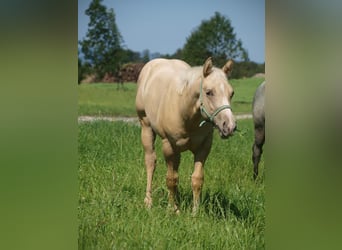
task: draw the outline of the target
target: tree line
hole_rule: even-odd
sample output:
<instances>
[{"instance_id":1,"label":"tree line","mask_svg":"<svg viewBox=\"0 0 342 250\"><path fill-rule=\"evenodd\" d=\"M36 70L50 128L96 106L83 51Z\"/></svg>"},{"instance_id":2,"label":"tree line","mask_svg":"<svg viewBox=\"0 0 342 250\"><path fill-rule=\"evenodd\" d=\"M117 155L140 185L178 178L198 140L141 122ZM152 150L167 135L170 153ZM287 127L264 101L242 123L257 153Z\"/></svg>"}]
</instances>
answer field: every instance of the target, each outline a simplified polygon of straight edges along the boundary
<instances>
[{"instance_id":1,"label":"tree line","mask_svg":"<svg viewBox=\"0 0 342 250\"><path fill-rule=\"evenodd\" d=\"M156 53L152 54L146 49L141 53L123 47L123 38L115 22L115 14L112 8L108 9L102 4L102 0L92 0L89 6L85 13L90 19L87 32L85 38L79 42L78 57L78 82L80 83L83 78L90 74L95 76L95 81L101 81L105 75L118 76L121 68L128 63L145 63L152 59L157 57L181 59L187 62L192 66L201 65L206 58L211 56L217 65L223 65L229 58L235 61L234 69L230 76L232 78L250 77L256 74L265 72L265 64L260 64L250 61L247 50L244 48L241 40L236 38L230 19L217 12L208 20L203 20L199 26L187 37L185 45L177 50L173 55Z\"/></svg>"}]
</instances>

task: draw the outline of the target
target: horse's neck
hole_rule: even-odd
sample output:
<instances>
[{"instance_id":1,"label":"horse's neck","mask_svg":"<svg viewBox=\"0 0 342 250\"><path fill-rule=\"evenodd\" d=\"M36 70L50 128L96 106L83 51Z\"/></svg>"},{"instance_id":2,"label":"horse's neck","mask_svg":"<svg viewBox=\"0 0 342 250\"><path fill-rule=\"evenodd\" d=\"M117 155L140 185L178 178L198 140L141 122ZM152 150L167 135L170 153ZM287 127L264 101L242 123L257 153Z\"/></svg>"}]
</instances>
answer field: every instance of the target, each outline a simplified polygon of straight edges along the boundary
<instances>
[{"instance_id":1,"label":"horse's neck","mask_svg":"<svg viewBox=\"0 0 342 250\"><path fill-rule=\"evenodd\" d=\"M192 122L197 122L201 117L199 108L200 104L199 102L200 86L201 78L199 75L198 77L194 77L192 82L189 82L185 91L183 98L183 111L185 116Z\"/></svg>"}]
</instances>

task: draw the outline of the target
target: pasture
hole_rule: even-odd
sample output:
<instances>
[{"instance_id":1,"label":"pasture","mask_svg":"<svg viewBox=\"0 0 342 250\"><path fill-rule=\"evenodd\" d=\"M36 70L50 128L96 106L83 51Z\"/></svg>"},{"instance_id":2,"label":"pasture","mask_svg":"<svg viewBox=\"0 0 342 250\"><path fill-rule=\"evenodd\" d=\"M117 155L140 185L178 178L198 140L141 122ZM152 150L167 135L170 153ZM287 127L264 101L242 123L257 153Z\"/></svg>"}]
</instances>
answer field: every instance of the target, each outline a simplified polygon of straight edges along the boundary
<instances>
[{"instance_id":1,"label":"pasture","mask_svg":"<svg viewBox=\"0 0 342 250\"><path fill-rule=\"evenodd\" d=\"M79 155L79 197L78 212L79 229L78 249L265 249L265 213L264 154L259 166L259 175L255 183L253 179L252 147L253 141L253 124L251 119L238 121L239 132L227 140L221 140L215 130L213 145L206 164L200 209L196 217L191 214L192 204L191 176L193 169L193 160L190 152L183 152L179 172L180 214L176 215L167 208L166 166L162 155L160 138L156 139L157 165L153 182L153 206L151 210L147 210L143 201L145 196L146 178L143 150L140 139L140 127L132 123L101 121L79 123L78 149ZM136 117L135 106L136 83L125 83L123 88L115 84L83 84L78 86L78 114L98 116L125 116ZM234 114L251 113L252 100L255 89L265 79L255 78L237 80L229 80L235 91L232 106Z\"/></svg>"},{"instance_id":2,"label":"pasture","mask_svg":"<svg viewBox=\"0 0 342 250\"><path fill-rule=\"evenodd\" d=\"M108 84L98 83L96 84L82 84L78 86L78 115L110 116L136 116L135 106L136 84L134 83L126 83L122 86L115 84ZM259 84L265 80L262 78L248 78L244 79L235 79L229 80L234 89L235 93L232 104L231 104L234 114L251 113L252 100L254 92Z\"/></svg>"},{"instance_id":3,"label":"pasture","mask_svg":"<svg viewBox=\"0 0 342 250\"><path fill-rule=\"evenodd\" d=\"M183 153L179 173L180 208L181 212L179 216L167 209L167 188L165 182L166 169L161 150L161 141L158 137L156 142L157 156L157 164L153 184L153 195L154 203L151 210L146 210L143 200L145 196L146 176L143 158L143 151L140 140L140 129L137 125L121 122L96 121L79 124L79 137L78 141L79 161L79 203L78 210L79 230L78 249L262 249L266 246L264 241L265 227L264 168L264 159L260 163L260 172L257 181L253 182L253 166L251 158L251 149L253 141L253 129L252 119L238 121L239 131L233 137L227 140L221 140L216 130L212 149L205 167L205 178L199 212L193 217L191 212L192 204L191 176L193 169L193 162L192 155L188 152Z\"/></svg>"},{"instance_id":4,"label":"pasture","mask_svg":"<svg viewBox=\"0 0 342 250\"><path fill-rule=\"evenodd\" d=\"M126 83L122 86L118 84L98 83L94 84L82 84L78 86L78 115L108 116L136 116L135 105L136 87L136 83Z\"/></svg>"}]
</instances>

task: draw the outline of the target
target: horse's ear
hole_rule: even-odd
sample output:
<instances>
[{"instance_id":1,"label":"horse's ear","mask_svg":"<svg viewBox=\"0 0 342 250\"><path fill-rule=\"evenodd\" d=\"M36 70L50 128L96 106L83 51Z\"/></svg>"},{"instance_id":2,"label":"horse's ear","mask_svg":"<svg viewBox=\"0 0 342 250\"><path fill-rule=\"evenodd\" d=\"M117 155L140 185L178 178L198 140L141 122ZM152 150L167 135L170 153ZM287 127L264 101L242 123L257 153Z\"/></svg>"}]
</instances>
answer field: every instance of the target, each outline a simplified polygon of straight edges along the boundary
<instances>
[{"instance_id":1,"label":"horse's ear","mask_svg":"<svg viewBox=\"0 0 342 250\"><path fill-rule=\"evenodd\" d=\"M212 68L213 66L211 57L209 57L205 62L203 66L203 73L204 77L206 77L212 72Z\"/></svg>"},{"instance_id":2,"label":"horse's ear","mask_svg":"<svg viewBox=\"0 0 342 250\"><path fill-rule=\"evenodd\" d=\"M233 62L231 59L223 66L222 70L227 74L231 72L233 64Z\"/></svg>"}]
</instances>

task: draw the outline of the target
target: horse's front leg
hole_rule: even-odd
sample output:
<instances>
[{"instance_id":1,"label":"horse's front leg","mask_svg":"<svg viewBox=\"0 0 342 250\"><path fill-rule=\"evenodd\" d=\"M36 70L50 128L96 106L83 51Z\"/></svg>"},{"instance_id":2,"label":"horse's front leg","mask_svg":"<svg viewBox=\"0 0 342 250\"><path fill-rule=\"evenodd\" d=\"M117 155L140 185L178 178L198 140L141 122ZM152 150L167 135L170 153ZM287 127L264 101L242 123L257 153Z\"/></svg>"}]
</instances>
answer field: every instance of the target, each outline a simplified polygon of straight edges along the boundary
<instances>
[{"instance_id":1,"label":"horse's front leg","mask_svg":"<svg viewBox=\"0 0 342 250\"><path fill-rule=\"evenodd\" d=\"M177 213L179 213L178 201L178 181L179 179L178 174L178 170L180 162L180 152L176 151L171 145L167 139L163 139L163 145L162 147L164 156L167 166L166 184L168 188L169 193L168 194L168 202L170 207Z\"/></svg>"},{"instance_id":2,"label":"horse's front leg","mask_svg":"<svg viewBox=\"0 0 342 250\"><path fill-rule=\"evenodd\" d=\"M196 213L199 207L201 192L204 180L204 162L200 161L197 161L195 162L194 171L192 175L192 181L193 201L193 213Z\"/></svg>"},{"instance_id":3,"label":"horse's front leg","mask_svg":"<svg viewBox=\"0 0 342 250\"><path fill-rule=\"evenodd\" d=\"M192 175L192 181L193 201L193 213L197 212L199 207L202 188L204 181L204 165L210 151L212 143L212 136L209 136L201 146L199 147L197 151L193 152L194 154L194 171Z\"/></svg>"}]
</instances>

